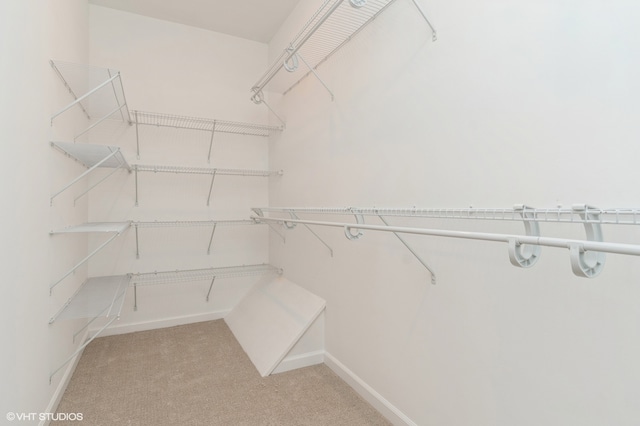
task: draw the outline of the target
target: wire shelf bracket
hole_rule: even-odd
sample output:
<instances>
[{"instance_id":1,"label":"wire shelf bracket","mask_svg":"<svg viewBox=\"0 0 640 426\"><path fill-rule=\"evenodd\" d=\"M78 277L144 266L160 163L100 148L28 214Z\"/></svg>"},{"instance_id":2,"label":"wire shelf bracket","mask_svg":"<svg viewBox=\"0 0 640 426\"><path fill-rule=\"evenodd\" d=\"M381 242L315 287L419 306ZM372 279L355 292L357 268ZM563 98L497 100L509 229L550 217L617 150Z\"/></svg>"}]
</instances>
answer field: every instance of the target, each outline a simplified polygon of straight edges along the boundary
<instances>
[{"instance_id":1,"label":"wire shelf bracket","mask_svg":"<svg viewBox=\"0 0 640 426\"><path fill-rule=\"evenodd\" d=\"M205 301L209 301L212 288L216 279L244 277L263 275L281 275L283 270L268 264L256 264L254 265L247 265L209 268L202 269L180 270L156 272L139 273L131 274L131 284L134 289L134 311L138 309L137 298L137 286L165 284L172 284L189 282L208 281L210 282Z\"/></svg>"},{"instance_id":2,"label":"wire shelf bracket","mask_svg":"<svg viewBox=\"0 0 640 426\"><path fill-rule=\"evenodd\" d=\"M183 174L189 174L210 175L211 179L206 206L210 205L213 186L216 175L242 176L249 177L262 177L281 176L284 171L270 171L250 169L234 169L212 168L189 167L156 165L145 165L137 164L132 167L135 173L135 206L139 206L138 187L138 172L168 173Z\"/></svg>"},{"instance_id":3,"label":"wire shelf bracket","mask_svg":"<svg viewBox=\"0 0 640 426\"><path fill-rule=\"evenodd\" d=\"M95 249L54 282L50 286L50 294L54 288L66 278L72 274L80 267L104 248L115 239L127 230L130 226L132 222L94 222L65 228L58 230L51 231L49 235L79 233L103 233L112 234L107 240L102 243Z\"/></svg>"},{"instance_id":4,"label":"wire shelf bracket","mask_svg":"<svg viewBox=\"0 0 640 426\"><path fill-rule=\"evenodd\" d=\"M50 326L58 320L71 319L92 318L88 323L75 333L74 337L100 317L110 319L103 327L85 342L57 368L50 373L50 383L55 374L59 371L78 355L82 350L105 330L109 326L120 317L127 289L129 287L130 275L89 278L84 282L76 292L49 321Z\"/></svg>"},{"instance_id":5,"label":"wire shelf bracket","mask_svg":"<svg viewBox=\"0 0 640 426\"><path fill-rule=\"evenodd\" d=\"M92 189L110 177L117 171L123 168L131 173L131 167L122 154L119 147L113 146L86 144L81 143L59 142L51 142L51 146L71 158L85 166L87 170L78 176L50 197L50 205L53 205L54 198L61 194L83 178L99 168L111 168L113 171L94 184L90 186L80 194L74 198L74 203Z\"/></svg>"},{"instance_id":6,"label":"wire shelf bracket","mask_svg":"<svg viewBox=\"0 0 640 426\"><path fill-rule=\"evenodd\" d=\"M217 133L224 133L254 136L267 137L283 129L282 127L259 124L193 117L150 112L138 111L132 111L136 130L136 146L137 158L140 159L140 141L139 126L148 126L163 127L179 129L193 130L211 133L209 144L207 159L210 163L214 138Z\"/></svg>"},{"instance_id":7,"label":"wire shelf bracket","mask_svg":"<svg viewBox=\"0 0 640 426\"><path fill-rule=\"evenodd\" d=\"M569 249L572 272L578 277L593 278L599 275L603 270L606 253L640 256L640 245L609 242L603 241L602 224L628 225L640 225L640 208L626 208L601 209L585 204L575 205L571 208L539 209L520 204L511 209L438 209L390 208L253 208L256 215L250 216L253 220L280 225L288 229L294 228L296 224L316 225L342 228L346 237L351 240L361 239L363 230L390 232L396 234L401 233L508 243L509 259L514 266L526 268L533 266L539 258L542 246ZM524 225L526 235L517 235L408 227L390 226L383 216L422 218L487 220L521 221ZM587 240L580 240L540 236L539 222L573 223L582 224L585 228ZM293 218L296 213L339 215L355 215L356 223L303 220ZM365 225L364 216L379 216L385 226ZM263 212L287 214L292 218L272 217L265 217ZM434 278L432 270L405 244L432 274L432 282Z\"/></svg>"},{"instance_id":8,"label":"wire shelf bracket","mask_svg":"<svg viewBox=\"0 0 640 426\"><path fill-rule=\"evenodd\" d=\"M284 122L265 101L263 91L268 84L272 82L277 86L276 90L285 94L295 86L308 75L314 75L328 92L333 100L334 96L330 89L317 73L317 68L392 4L396 0L326 0L282 53L251 89L252 94L251 99L256 104L264 103L280 121ZM438 40L436 30L427 17L425 12L416 0L411 0L420 14L432 31L432 41ZM306 66L307 72L301 75L296 73L299 68L300 61ZM283 69L288 73L281 73Z\"/></svg>"},{"instance_id":9,"label":"wire shelf bracket","mask_svg":"<svg viewBox=\"0 0 640 426\"><path fill-rule=\"evenodd\" d=\"M87 120L95 120L90 126L74 136L74 140L85 134L105 120L118 114L121 120L131 125L133 124L128 107L120 72L116 70L54 60L50 60L50 64L69 92L74 99L73 101L51 116L51 124L59 116L76 106L80 107Z\"/></svg>"}]
</instances>

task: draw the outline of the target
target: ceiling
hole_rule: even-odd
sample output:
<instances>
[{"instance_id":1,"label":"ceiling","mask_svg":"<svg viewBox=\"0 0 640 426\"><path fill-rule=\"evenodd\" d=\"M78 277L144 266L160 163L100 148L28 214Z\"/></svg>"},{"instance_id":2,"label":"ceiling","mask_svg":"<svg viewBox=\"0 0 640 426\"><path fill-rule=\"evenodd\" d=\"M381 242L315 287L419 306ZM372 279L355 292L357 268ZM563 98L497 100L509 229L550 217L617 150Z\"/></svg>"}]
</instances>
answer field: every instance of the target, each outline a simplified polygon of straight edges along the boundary
<instances>
[{"instance_id":1,"label":"ceiling","mask_svg":"<svg viewBox=\"0 0 640 426\"><path fill-rule=\"evenodd\" d=\"M268 43L289 14L301 0L156 0L90 0L90 3L137 14L205 29L264 43Z\"/></svg>"}]
</instances>

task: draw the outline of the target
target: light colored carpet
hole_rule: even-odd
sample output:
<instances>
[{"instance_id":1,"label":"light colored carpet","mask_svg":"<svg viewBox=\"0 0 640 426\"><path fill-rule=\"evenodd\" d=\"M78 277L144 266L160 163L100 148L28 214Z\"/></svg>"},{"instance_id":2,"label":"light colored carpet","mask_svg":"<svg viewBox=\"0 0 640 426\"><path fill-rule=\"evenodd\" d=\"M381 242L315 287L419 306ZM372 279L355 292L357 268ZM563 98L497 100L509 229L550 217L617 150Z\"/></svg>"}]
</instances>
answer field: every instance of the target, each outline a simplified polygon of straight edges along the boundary
<instances>
[{"instance_id":1,"label":"light colored carpet","mask_svg":"<svg viewBox=\"0 0 640 426\"><path fill-rule=\"evenodd\" d=\"M318 365L262 378L256 370L223 320L174 327L95 339L85 350L58 408L58 413L83 413L83 421L51 423L57 425L117 426L122 425L186 426L215 425L233 426L240 425L329 425L334 426L391 425L325 365Z\"/></svg>"}]
</instances>

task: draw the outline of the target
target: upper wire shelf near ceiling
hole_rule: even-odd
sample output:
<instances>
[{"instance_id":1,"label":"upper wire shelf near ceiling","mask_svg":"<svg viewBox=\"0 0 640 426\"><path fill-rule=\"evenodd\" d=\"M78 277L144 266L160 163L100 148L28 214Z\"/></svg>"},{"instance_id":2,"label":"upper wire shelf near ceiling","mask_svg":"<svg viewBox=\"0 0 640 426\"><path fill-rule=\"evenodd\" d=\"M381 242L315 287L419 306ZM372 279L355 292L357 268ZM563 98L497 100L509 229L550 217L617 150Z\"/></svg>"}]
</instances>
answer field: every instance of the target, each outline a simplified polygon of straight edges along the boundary
<instances>
[{"instance_id":1,"label":"upper wire shelf near ceiling","mask_svg":"<svg viewBox=\"0 0 640 426\"><path fill-rule=\"evenodd\" d=\"M268 84L271 90L282 93L286 93L301 80L309 74L313 74L319 78L316 72L317 67L349 41L368 24L396 0L326 0L282 53L273 63L251 89L253 93L252 100L256 103L264 102L263 91ZM411 0L431 29L433 41L437 39L436 32L416 0ZM331 93L325 84L320 80L325 87ZM283 69L288 72L281 72Z\"/></svg>"},{"instance_id":2,"label":"upper wire shelf near ceiling","mask_svg":"<svg viewBox=\"0 0 640 426\"><path fill-rule=\"evenodd\" d=\"M132 124L120 72L114 69L97 67L54 60L50 60L50 64L69 92L74 100L50 117L52 124L56 118L72 108L78 107L91 124L74 136L74 140L109 118Z\"/></svg>"}]
</instances>

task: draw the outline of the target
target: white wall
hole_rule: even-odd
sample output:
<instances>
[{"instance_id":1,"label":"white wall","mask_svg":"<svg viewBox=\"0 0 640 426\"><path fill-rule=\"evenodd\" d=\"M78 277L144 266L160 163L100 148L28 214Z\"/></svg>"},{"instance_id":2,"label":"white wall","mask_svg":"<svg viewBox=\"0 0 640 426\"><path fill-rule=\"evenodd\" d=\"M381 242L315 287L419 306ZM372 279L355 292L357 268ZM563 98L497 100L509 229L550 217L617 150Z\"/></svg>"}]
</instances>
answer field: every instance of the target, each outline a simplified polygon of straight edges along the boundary
<instances>
[{"instance_id":1,"label":"white wall","mask_svg":"<svg viewBox=\"0 0 640 426\"><path fill-rule=\"evenodd\" d=\"M73 207L67 195L60 197L51 208L48 200L59 182L65 182L78 170L77 166L53 151L49 145L50 138L63 138L76 118L68 117L50 127L50 116L70 101L69 95L49 65L50 58L83 63L88 60L88 10L86 0L66 0L58 2L9 0L0 4L2 52L1 74L5 83L2 100L4 154L1 161L3 177L0 181L0 190L4 201L2 263L5 272L0 299L2 350L0 354L2 385L0 389L0 411L3 417L8 413L44 413L59 394L65 370L56 375L50 385L49 374L79 345L71 339L78 323L72 321L49 326L48 321L86 276L86 269L80 269L76 275L63 282L50 297L49 286L73 258L77 261L86 251L86 239L66 240L49 237L49 231L69 220L87 220L86 202ZM38 424L38 417L20 424Z\"/></svg>"},{"instance_id":2,"label":"white wall","mask_svg":"<svg viewBox=\"0 0 640 426\"><path fill-rule=\"evenodd\" d=\"M120 69L129 106L133 110L254 123L268 123L266 110L249 102L249 87L256 72L266 66L268 49L267 45L213 32L96 6L90 6L91 64ZM150 173L138 174L138 194L139 206L135 206L135 174L118 173L90 193L90 221L152 221L249 219L251 206L268 204L268 178L255 177L216 176L210 206L206 205L211 176ZM178 270L262 263L268 262L268 230L266 226L220 227L216 229L211 254L207 254L211 228L139 229L140 258L136 259L135 231L131 229L90 262L91 276ZM120 145L129 163L269 170L267 138L217 133L214 139L211 163L206 162L211 133L139 126L140 158L136 158L136 126L116 126L106 123L91 134L91 142ZM114 330L126 331L223 316L250 287L257 277L216 280L210 302L205 301L209 281L144 287L138 290L138 311L133 310L133 291L129 292L123 314ZM104 237L91 239L91 245L97 245Z\"/></svg>"},{"instance_id":3,"label":"white wall","mask_svg":"<svg viewBox=\"0 0 640 426\"><path fill-rule=\"evenodd\" d=\"M439 208L510 207L519 202L542 208L587 203L600 207L637 206L638 167L638 55L640 5L629 1L503 1L419 1L438 30L439 40L432 43L430 31L410 1L398 1L318 70L335 95L333 104L323 87L312 76L282 98L272 95L274 108L287 120L287 130L270 144L270 165L287 173L269 186L271 206L384 206ZM437 286L429 284L429 274L391 234L368 232L357 242L346 241L341 229L315 229L334 248L334 257L306 230L299 226L283 243L277 236L271 236L271 262L284 268L285 276L326 300L326 346L328 353L418 425L638 425L640 412L633 395L640 376L640 316L634 302L638 297L639 259L609 254L604 272L593 280L573 276L567 250L544 248L539 263L530 270L510 266L506 245L411 236L405 238L437 273ZM393 224L523 234L521 223L393 220ZM270 57L275 57L321 2L302 2L271 44ZM640 231L632 227L604 227L606 240L637 243ZM542 235L584 239L582 227L542 224Z\"/></svg>"}]
</instances>

